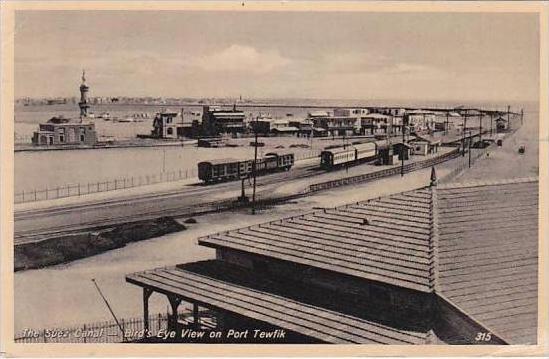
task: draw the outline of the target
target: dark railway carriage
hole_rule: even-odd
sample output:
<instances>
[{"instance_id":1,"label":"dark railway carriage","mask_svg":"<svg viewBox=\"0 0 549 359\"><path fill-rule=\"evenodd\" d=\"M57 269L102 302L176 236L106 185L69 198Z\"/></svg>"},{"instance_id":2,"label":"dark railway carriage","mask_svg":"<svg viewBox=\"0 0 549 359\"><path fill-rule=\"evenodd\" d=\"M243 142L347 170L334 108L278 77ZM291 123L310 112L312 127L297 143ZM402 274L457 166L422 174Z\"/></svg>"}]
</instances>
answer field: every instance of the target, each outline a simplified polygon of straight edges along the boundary
<instances>
[{"instance_id":1,"label":"dark railway carriage","mask_svg":"<svg viewBox=\"0 0 549 359\"><path fill-rule=\"evenodd\" d=\"M253 160L220 159L220 160L205 161L198 163L198 175L199 179L207 183L235 180L249 177L253 171ZM257 159L256 170L258 175L275 172L281 170L288 170L294 165L294 157L293 153L284 154L268 153L265 157Z\"/></svg>"},{"instance_id":2,"label":"dark railway carriage","mask_svg":"<svg viewBox=\"0 0 549 359\"><path fill-rule=\"evenodd\" d=\"M276 159L276 169L281 170L288 170L294 165L295 159L294 154L292 153L276 154L278 153L267 153L266 156L267 157Z\"/></svg>"},{"instance_id":3,"label":"dark railway carriage","mask_svg":"<svg viewBox=\"0 0 549 359\"><path fill-rule=\"evenodd\" d=\"M205 161L198 163L198 175L199 179L207 183L218 181L236 179L240 178L244 174L251 170L251 161L241 161L234 159L218 159L220 160Z\"/></svg>"}]
</instances>

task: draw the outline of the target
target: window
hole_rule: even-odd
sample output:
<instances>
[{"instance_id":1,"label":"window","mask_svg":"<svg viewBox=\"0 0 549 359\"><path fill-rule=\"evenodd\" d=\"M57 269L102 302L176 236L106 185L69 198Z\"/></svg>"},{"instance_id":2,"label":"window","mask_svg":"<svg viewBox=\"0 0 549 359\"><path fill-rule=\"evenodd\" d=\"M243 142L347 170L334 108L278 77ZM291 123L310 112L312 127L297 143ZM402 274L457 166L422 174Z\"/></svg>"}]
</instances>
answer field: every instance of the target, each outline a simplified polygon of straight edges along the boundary
<instances>
[{"instance_id":1,"label":"window","mask_svg":"<svg viewBox=\"0 0 549 359\"><path fill-rule=\"evenodd\" d=\"M80 141L83 142L84 142L85 138L84 134L81 134L80 137Z\"/></svg>"},{"instance_id":2,"label":"window","mask_svg":"<svg viewBox=\"0 0 549 359\"><path fill-rule=\"evenodd\" d=\"M60 143L63 143L64 141L64 135L60 135L59 140Z\"/></svg>"},{"instance_id":3,"label":"window","mask_svg":"<svg viewBox=\"0 0 549 359\"><path fill-rule=\"evenodd\" d=\"M173 133L173 129L172 128L168 128L167 130L167 134L170 135L174 134Z\"/></svg>"}]
</instances>

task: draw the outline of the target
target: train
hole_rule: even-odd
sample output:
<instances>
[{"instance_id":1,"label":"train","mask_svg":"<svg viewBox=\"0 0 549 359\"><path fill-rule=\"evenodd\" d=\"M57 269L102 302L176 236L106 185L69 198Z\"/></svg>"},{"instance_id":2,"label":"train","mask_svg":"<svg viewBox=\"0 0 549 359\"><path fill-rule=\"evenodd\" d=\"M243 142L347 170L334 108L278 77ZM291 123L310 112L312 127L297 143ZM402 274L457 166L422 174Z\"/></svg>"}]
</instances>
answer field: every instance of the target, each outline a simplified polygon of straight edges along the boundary
<instances>
[{"instance_id":1,"label":"train","mask_svg":"<svg viewBox=\"0 0 549 359\"><path fill-rule=\"evenodd\" d=\"M375 141L373 142L369 142L351 145L322 151L320 155L320 167L325 170L332 170L347 165L352 165L364 162L379 160L380 158L381 151L388 149L388 145L386 141Z\"/></svg>"},{"instance_id":2,"label":"train","mask_svg":"<svg viewBox=\"0 0 549 359\"><path fill-rule=\"evenodd\" d=\"M236 180L249 177L252 173L254 160L221 159L220 160L204 161L198 163L198 177L207 184L225 181ZM272 152L257 160L257 165L256 174L261 175L269 173L273 173L279 171L287 171L294 165L295 157L293 153L276 153Z\"/></svg>"}]
</instances>

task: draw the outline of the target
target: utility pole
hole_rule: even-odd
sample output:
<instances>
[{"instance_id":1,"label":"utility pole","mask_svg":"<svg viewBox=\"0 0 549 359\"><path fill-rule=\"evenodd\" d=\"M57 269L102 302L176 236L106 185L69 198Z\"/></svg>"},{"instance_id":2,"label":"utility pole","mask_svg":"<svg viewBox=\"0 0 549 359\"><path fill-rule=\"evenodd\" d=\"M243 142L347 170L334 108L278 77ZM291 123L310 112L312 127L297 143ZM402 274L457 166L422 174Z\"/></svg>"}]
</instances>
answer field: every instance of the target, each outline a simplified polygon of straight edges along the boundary
<instances>
[{"instance_id":1,"label":"utility pole","mask_svg":"<svg viewBox=\"0 0 549 359\"><path fill-rule=\"evenodd\" d=\"M406 151L405 136L405 125L408 120L407 121L407 116L409 116L405 114L402 118L402 142L401 161L401 177L405 176L404 175L404 160Z\"/></svg>"},{"instance_id":2,"label":"utility pole","mask_svg":"<svg viewBox=\"0 0 549 359\"><path fill-rule=\"evenodd\" d=\"M254 131L255 142L254 147L254 160L252 168L253 182L252 203L252 214L254 214L255 216L256 210L256 202L255 204L256 196L256 166L257 162L258 142L258 116L256 116L255 126Z\"/></svg>"},{"instance_id":3,"label":"utility pole","mask_svg":"<svg viewBox=\"0 0 549 359\"><path fill-rule=\"evenodd\" d=\"M445 131L445 135L448 135L449 118L449 113L447 110L446 115L446 122Z\"/></svg>"},{"instance_id":4,"label":"utility pole","mask_svg":"<svg viewBox=\"0 0 549 359\"><path fill-rule=\"evenodd\" d=\"M507 108L507 122L508 124L507 129L510 130L511 130L510 121L510 105L508 105Z\"/></svg>"},{"instance_id":5,"label":"utility pole","mask_svg":"<svg viewBox=\"0 0 549 359\"><path fill-rule=\"evenodd\" d=\"M521 118L521 127L523 124L524 111L521 107L521 116L520 114Z\"/></svg>"},{"instance_id":6,"label":"utility pole","mask_svg":"<svg viewBox=\"0 0 549 359\"><path fill-rule=\"evenodd\" d=\"M490 112L490 136L492 136L493 132L493 114L494 113Z\"/></svg>"},{"instance_id":7,"label":"utility pole","mask_svg":"<svg viewBox=\"0 0 549 359\"><path fill-rule=\"evenodd\" d=\"M479 115L479 141L480 145L482 141L482 120L484 115L485 114L481 113Z\"/></svg>"},{"instance_id":8,"label":"utility pole","mask_svg":"<svg viewBox=\"0 0 549 359\"><path fill-rule=\"evenodd\" d=\"M462 138L462 157L466 156L465 155L465 136L467 120L467 115L465 112L463 119L463 126L462 133L463 131Z\"/></svg>"},{"instance_id":9,"label":"utility pole","mask_svg":"<svg viewBox=\"0 0 549 359\"><path fill-rule=\"evenodd\" d=\"M469 135L468 148L468 161L469 169L471 166L471 134L472 136L471 131L469 131Z\"/></svg>"}]
</instances>

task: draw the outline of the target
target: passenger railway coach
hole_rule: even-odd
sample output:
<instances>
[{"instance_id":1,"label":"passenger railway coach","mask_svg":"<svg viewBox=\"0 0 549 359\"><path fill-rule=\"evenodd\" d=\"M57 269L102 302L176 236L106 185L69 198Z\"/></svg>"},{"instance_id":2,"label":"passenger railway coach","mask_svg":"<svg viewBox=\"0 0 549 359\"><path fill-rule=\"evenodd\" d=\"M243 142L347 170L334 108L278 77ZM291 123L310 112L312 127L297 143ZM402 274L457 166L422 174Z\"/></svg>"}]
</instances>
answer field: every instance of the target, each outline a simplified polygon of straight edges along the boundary
<instances>
[{"instance_id":1,"label":"passenger railway coach","mask_svg":"<svg viewBox=\"0 0 549 359\"><path fill-rule=\"evenodd\" d=\"M198 163L198 175L199 179L207 183L235 180L248 177L252 174L253 168L253 160L220 159L220 160L205 161ZM259 175L284 170L288 170L294 165L294 153L289 153L285 154L267 153L264 157L257 160L257 174Z\"/></svg>"},{"instance_id":2,"label":"passenger railway coach","mask_svg":"<svg viewBox=\"0 0 549 359\"><path fill-rule=\"evenodd\" d=\"M339 167L346 164L353 164L370 161L377 159L379 154L379 148L386 147L385 141L379 141L375 142L370 142L352 145L342 148L326 150L322 151L320 156L321 158L320 166L324 169L329 170Z\"/></svg>"}]
</instances>

